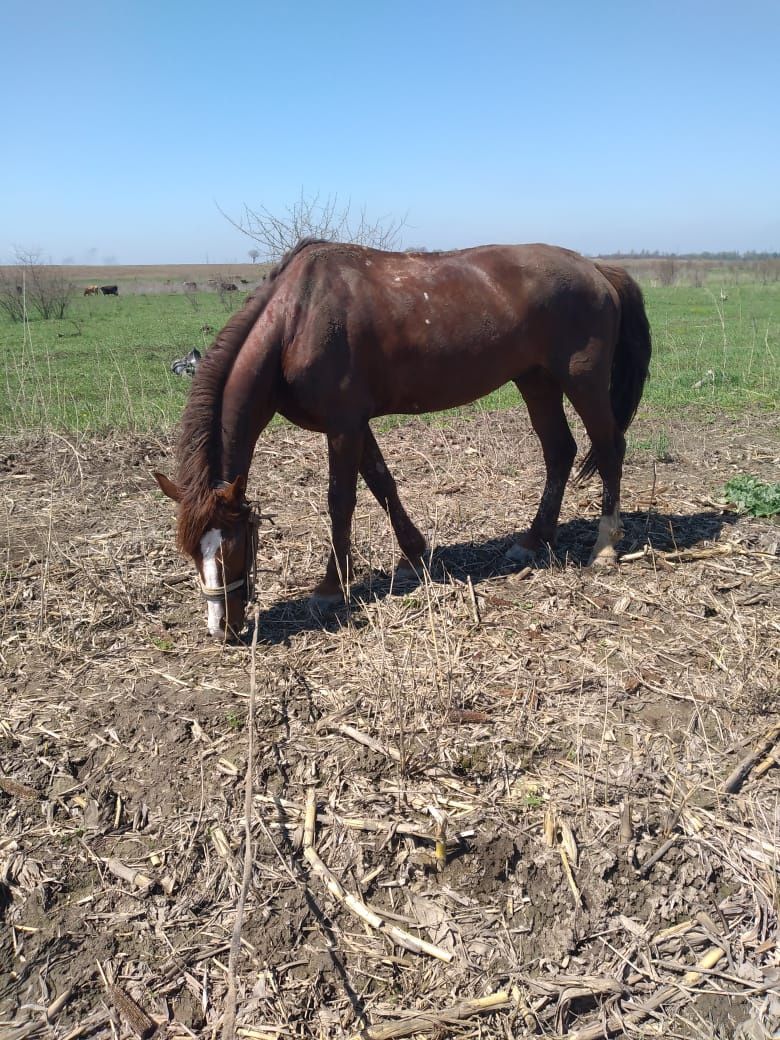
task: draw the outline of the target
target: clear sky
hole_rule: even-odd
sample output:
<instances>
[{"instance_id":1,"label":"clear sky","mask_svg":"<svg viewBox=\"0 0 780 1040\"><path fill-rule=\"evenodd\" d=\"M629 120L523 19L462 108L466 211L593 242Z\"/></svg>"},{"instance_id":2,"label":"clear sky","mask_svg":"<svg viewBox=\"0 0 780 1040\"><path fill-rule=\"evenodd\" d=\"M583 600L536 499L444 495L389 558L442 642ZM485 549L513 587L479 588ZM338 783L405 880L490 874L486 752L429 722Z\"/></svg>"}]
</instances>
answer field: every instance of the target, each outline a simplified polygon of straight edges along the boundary
<instances>
[{"instance_id":1,"label":"clear sky","mask_svg":"<svg viewBox=\"0 0 780 1040\"><path fill-rule=\"evenodd\" d=\"M239 219L245 205L281 212L303 192L337 195L374 217L406 217L403 245L450 248L489 242L548 241L591 253L621 250L780 250L780 0L581 0L474 0L377 0L275 1L125 0L121 3L4 0L0 8L0 262L9 260L14 246L40 249L54 261L140 263L244 261L253 243L231 227L216 207Z\"/></svg>"}]
</instances>

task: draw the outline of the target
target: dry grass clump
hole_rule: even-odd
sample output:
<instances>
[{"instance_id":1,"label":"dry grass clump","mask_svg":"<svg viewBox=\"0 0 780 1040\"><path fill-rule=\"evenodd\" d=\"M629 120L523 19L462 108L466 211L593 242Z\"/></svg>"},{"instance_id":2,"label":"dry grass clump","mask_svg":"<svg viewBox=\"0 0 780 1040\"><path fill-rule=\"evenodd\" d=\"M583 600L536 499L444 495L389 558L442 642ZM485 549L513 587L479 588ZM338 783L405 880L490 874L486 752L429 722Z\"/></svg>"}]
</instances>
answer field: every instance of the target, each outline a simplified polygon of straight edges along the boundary
<instances>
[{"instance_id":1,"label":"dry grass clump","mask_svg":"<svg viewBox=\"0 0 780 1040\"><path fill-rule=\"evenodd\" d=\"M502 553L535 507L542 473L525 415L503 413L439 429L411 423L381 438L402 493L434 549L428 571L417 585L396 586L387 521L363 494L354 525L358 577L348 606L329 618L311 614L306 598L325 561L324 452L320 439L283 426L265 435L258 447L251 488L267 515L259 556L257 647L224 648L208 640L187 564L174 555L169 504L154 492L148 470L168 466L169 444L141 440L14 439L3 444L0 561L2 668L6 697L0 725L0 1037L170 1037L441 1036L768 1036L780 1026L778 688L778 529L776 523L739 517L718 504L719 487L737 470L769 476L778 456L777 426L747 419L709 430L673 423L667 463L637 453L626 468L624 562L614 572L582 569L595 533L597 488L568 490L557 555L536 569L517 571Z\"/></svg>"}]
</instances>

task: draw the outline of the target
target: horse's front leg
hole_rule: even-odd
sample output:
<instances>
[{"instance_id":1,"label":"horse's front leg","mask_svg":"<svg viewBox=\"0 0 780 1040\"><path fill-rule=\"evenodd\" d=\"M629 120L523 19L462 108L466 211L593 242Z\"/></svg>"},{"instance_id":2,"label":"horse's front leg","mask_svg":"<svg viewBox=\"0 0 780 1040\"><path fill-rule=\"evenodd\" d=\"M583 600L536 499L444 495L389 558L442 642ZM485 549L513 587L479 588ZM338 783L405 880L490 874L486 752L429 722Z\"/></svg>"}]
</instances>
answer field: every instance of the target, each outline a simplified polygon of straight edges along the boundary
<instances>
[{"instance_id":1,"label":"horse's front leg","mask_svg":"<svg viewBox=\"0 0 780 1040\"><path fill-rule=\"evenodd\" d=\"M387 466L381 451L370 428L365 430L363 450L360 466L360 473L382 509L388 514L403 555L398 567L399 577L405 577L419 572L422 566L423 557L426 551L425 539L408 515L399 497L395 481Z\"/></svg>"},{"instance_id":2,"label":"horse's front leg","mask_svg":"<svg viewBox=\"0 0 780 1040\"><path fill-rule=\"evenodd\" d=\"M328 493L328 503L331 522L331 537L332 545L325 576L314 590L313 600L320 603L336 603L341 602L351 577L349 552L352 518L356 501L357 476L363 449L363 431L356 433L328 435L329 482Z\"/></svg>"}]
</instances>

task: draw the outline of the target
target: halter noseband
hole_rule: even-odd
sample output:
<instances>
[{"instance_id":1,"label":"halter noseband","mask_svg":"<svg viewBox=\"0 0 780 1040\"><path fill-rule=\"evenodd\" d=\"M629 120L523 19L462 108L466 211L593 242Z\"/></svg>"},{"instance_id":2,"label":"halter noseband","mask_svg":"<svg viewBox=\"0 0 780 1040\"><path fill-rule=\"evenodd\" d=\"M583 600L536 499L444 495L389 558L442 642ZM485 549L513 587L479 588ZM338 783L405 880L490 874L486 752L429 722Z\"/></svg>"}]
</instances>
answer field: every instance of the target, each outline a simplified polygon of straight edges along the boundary
<instances>
[{"instance_id":1,"label":"halter noseband","mask_svg":"<svg viewBox=\"0 0 780 1040\"><path fill-rule=\"evenodd\" d=\"M260 520L260 515L252 508L247 519L245 546L245 572L244 576L229 583L216 586L205 585L200 575L196 573L198 585L201 593L207 601L216 602L222 602L226 599L227 595L245 587L246 601L250 600L254 593L256 573L256 556L258 544L258 532Z\"/></svg>"},{"instance_id":2,"label":"halter noseband","mask_svg":"<svg viewBox=\"0 0 780 1040\"><path fill-rule=\"evenodd\" d=\"M250 584L247 574L245 577L232 582L227 585L217 586L207 586L198 575L198 582L201 593L205 599L212 601L222 601L226 595L242 587L246 586L247 590L247 598L250 598L251 594L249 590Z\"/></svg>"}]
</instances>

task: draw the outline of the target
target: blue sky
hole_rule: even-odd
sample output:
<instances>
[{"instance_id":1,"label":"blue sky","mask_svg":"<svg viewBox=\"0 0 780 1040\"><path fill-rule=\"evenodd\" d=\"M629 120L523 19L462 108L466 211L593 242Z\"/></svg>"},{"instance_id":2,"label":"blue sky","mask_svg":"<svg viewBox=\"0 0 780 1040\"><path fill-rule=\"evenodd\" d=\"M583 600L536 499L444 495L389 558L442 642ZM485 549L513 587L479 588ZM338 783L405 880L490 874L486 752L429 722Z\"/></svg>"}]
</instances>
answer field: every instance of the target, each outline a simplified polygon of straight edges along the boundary
<instances>
[{"instance_id":1,"label":"blue sky","mask_svg":"<svg viewBox=\"0 0 780 1040\"><path fill-rule=\"evenodd\" d=\"M487 242L549 241L591 253L618 250L780 250L780 4L777 0L601 2L406 2L177 2L133 0L122 4L5 0L0 11L0 83L5 101L0 128L0 262L9 260L14 246L40 249L55 262L163 263L244 261L253 243L231 227L216 207L239 219L245 205L282 213L301 193L338 196L375 217L406 217L403 245L445 249Z\"/></svg>"}]
</instances>

